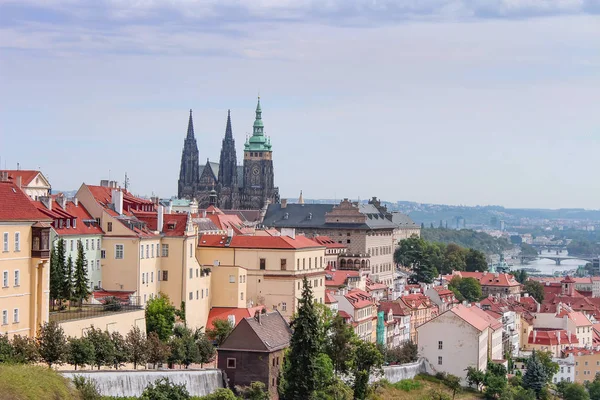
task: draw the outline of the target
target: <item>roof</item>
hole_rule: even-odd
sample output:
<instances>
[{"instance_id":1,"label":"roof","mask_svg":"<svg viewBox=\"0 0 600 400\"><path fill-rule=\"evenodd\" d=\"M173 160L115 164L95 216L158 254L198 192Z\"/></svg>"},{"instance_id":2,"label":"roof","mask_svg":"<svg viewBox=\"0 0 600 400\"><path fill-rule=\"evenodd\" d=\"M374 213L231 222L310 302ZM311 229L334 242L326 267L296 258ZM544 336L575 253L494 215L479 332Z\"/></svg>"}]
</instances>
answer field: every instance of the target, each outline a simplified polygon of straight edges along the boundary
<instances>
[{"instance_id":1,"label":"roof","mask_svg":"<svg viewBox=\"0 0 600 400\"><path fill-rule=\"evenodd\" d=\"M192 220L198 227L199 234L200 233L218 231L219 231L219 228L208 218L193 218Z\"/></svg>"},{"instance_id":2,"label":"roof","mask_svg":"<svg viewBox=\"0 0 600 400\"><path fill-rule=\"evenodd\" d=\"M81 203L76 204L70 200L65 202L65 209L62 208L58 202L53 201L52 210L48 210L44 204L40 201L32 201L32 204L41 212L45 215L54 220L54 224L53 229L57 234L62 236L77 235L100 235L104 233L98 224ZM62 219L63 220L70 219L69 228L64 222L62 226L57 222ZM74 224L73 220L77 220Z\"/></svg>"},{"instance_id":3,"label":"roof","mask_svg":"<svg viewBox=\"0 0 600 400\"><path fill-rule=\"evenodd\" d=\"M236 214L226 214L218 208L212 205L206 209L206 217L210 219L213 223L215 225L221 230L228 231L226 230L231 229L237 234L250 234L254 233L254 229L246 226L240 217Z\"/></svg>"},{"instance_id":4,"label":"roof","mask_svg":"<svg viewBox=\"0 0 600 400\"><path fill-rule=\"evenodd\" d=\"M126 190L125 189L115 188L104 186L86 185L95 200L108 211L111 215L115 216L119 215L114 210L112 206L112 191L117 190L123 192L123 214L130 216L132 215L131 210L144 211L154 210L155 206L152 200L140 198L135 196Z\"/></svg>"},{"instance_id":5,"label":"roof","mask_svg":"<svg viewBox=\"0 0 600 400\"><path fill-rule=\"evenodd\" d=\"M373 282L371 279L367 278L366 281L366 287L368 291L385 290L387 291L388 290L388 286L384 284L377 282Z\"/></svg>"},{"instance_id":6,"label":"roof","mask_svg":"<svg viewBox=\"0 0 600 400\"><path fill-rule=\"evenodd\" d=\"M21 177L21 182L22 186L28 186L32 182L34 178L38 176L42 172L35 170L2 170L2 172L7 172L9 181L15 184L17 183L16 180L17 177Z\"/></svg>"},{"instance_id":7,"label":"roof","mask_svg":"<svg viewBox=\"0 0 600 400\"><path fill-rule=\"evenodd\" d=\"M130 300L130 296L134 294L134 291L113 291L99 290L93 292L92 295L96 300L100 300L104 299L108 297L114 297L118 299L122 302L127 302Z\"/></svg>"},{"instance_id":8,"label":"roof","mask_svg":"<svg viewBox=\"0 0 600 400\"><path fill-rule=\"evenodd\" d=\"M269 313L260 314L260 323L258 317L254 317L245 318L237 325L229 336L219 348L219 350L234 350L241 351L245 350L254 351L264 351L271 352L285 348L289 346L292 330L281 314L277 311ZM249 339L249 335L255 336ZM261 346L256 346L259 342Z\"/></svg>"},{"instance_id":9,"label":"roof","mask_svg":"<svg viewBox=\"0 0 600 400\"><path fill-rule=\"evenodd\" d=\"M259 221L261 216L260 214L260 210L222 210L223 213L227 215L234 215L238 216L238 218L244 222L251 222L253 223Z\"/></svg>"},{"instance_id":10,"label":"roof","mask_svg":"<svg viewBox=\"0 0 600 400\"><path fill-rule=\"evenodd\" d=\"M544 283L548 282L553 283L561 283L566 279L562 277L542 277L532 276L527 279ZM595 280L600 278L600 277L569 277L569 281L572 281L577 284L591 284Z\"/></svg>"},{"instance_id":11,"label":"roof","mask_svg":"<svg viewBox=\"0 0 600 400\"><path fill-rule=\"evenodd\" d=\"M391 212L392 218L392 222L395 224L400 228L419 228L420 226L415 223L409 216L400 212Z\"/></svg>"},{"instance_id":12,"label":"roof","mask_svg":"<svg viewBox=\"0 0 600 400\"><path fill-rule=\"evenodd\" d=\"M352 270L337 270L333 271L327 268L326 273L325 287L340 287L346 285L348 278L359 278L361 272Z\"/></svg>"},{"instance_id":13,"label":"roof","mask_svg":"<svg viewBox=\"0 0 600 400\"><path fill-rule=\"evenodd\" d=\"M497 314L498 313L491 314L485 311L478 307L470 307L471 311L487 322L488 326L490 326L493 330L502 329L502 322L497 318L501 318L501 315Z\"/></svg>"},{"instance_id":14,"label":"roof","mask_svg":"<svg viewBox=\"0 0 600 400\"><path fill-rule=\"evenodd\" d=\"M362 290L358 289L353 289L344 295L344 296L351 304L355 309L360 309L369 306L374 305L373 300L370 294Z\"/></svg>"},{"instance_id":15,"label":"roof","mask_svg":"<svg viewBox=\"0 0 600 400\"><path fill-rule=\"evenodd\" d=\"M223 235L201 235L199 242L199 247L218 247L264 249L274 249L291 250L317 248L323 247L314 241L302 235L297 235L293 238L286 236L241 236L237 235L232 237L228 237Z\"/></svg>"},{"instance_id":16,"label":"roof","mask_svg":"<svg viewBox=\"0 0 600 400\"><path fill-rule=\"evenodd\" d=\"M579 342L575 334L570 334L566 331L562 329L535 329L530 332L528 339L528 344L543 345L569 345L578 344Z\"/></svg>"},{"instance_id":17,"label":"roof","mask_svg":"<svg viewBox=\"0 0 600 400\"><path fill-rule=\"evenodd\" d=\"M187 221L188 215L187 213L176 213L166 214L163 214L163 225L161 233L166 236L179 237L186 236ZM148 229L152 231L158 231L157 222L158 224L158 212L150 212L132 211L133 215L139 220L146 223Z\"/></svg>"},{"instance_id":18,"label":"roof","mask_svg":"<svg viewBox=\"0 0 600 400\"><path fill-rule=\"evenodd\" d=\"M453 271L452 275L446 275L442 277L449 282L454 276L458 276L462 278L473 278L478 280L482 286L512 287L520 286L519 282L515 279L513 275L505 273L477 272L457 271Z\"/></svg>"},{"instance_id":19,"label":"roof","mask_svg":"<svg viewBox=\"0 0 600 400\"><path fill-rule=\"evenodd\" d=\"M445 312L447 313L451 313L455 315L463 320L475 328L480 331L484 331L489 325L489 321L487 318L483 318L480 314L474 311L474 309L480 310L476 307L467 307L462 304L460 304ZM485 312L482 313L485 314Z\"/></svg>"},{"instance_id":20,"label":"roof","mask_svg":"<svg viewBox=\"0 0 600 400\"><path fill-rule=\"evenodd\" d=\"M327 304L331 304L338 303L338 301L331 293L327 292L325 292L325 303Z\"/></svg>"},{"instance_id":21,"label":"roof","mask_svg":"<svg viewBox=\"0 0 600 400\"><path fill-rule=\"evenodd\" d=\"M568 275L560 282L563 283L575 283L576 281Z\"/></svg>"},{"instance_id":22,"label":"roof","mask_svg":"<svg viewBox=\"0 0 600 400\"><path fill-rule=\"evenodd\" d=\"M344 249L347 247L346 246L340 243L338 243L332 239L328 236L314 236L312 239L318 243L325 246L327 248L337 248Z\"/></svg>"},{"instance_id":23,"label":"roof","mask_svg":"<svg viewBox=\"0 0 600 400\"><path fill-rule=\"evenodd\" d=\"M27 195L14 184L10 182L0 182L0 221L51 221L51 218L42 213L36 208Z\"/></svg>"},{"instance_id":24,"label":"roof","mask_svg":"<svg viewBox=\"0 0 600 400\"><path fill-rule=\"evenodd\" d=\"M396 301L381 301L378 307L378 311L382 311L386 313L388 313L390 309L392 310L392 314L395 316L409 316L410 314L402 305L402 304Z\"/></svg>"},{"instance_id":25,"label":"roof","mask_svg":"<svg viewBox=\"0 0 600 400\"><path fill-rule=\"evenodd\" d=\"M217 319L233 320L234 328L242 320L249 317L253 317L257 311L262 311L266 307L263 305L247 308L219 307L212 307L209 313L207 321L205 330L213 328L213 321Z\"/></svg>"},{"instance_id":26,"label":"roof","mask_svg":"<svg viewBox=\"0 0 600 400\"><path fill-rule=\"evenodd\" d=\"M586 315L581 312L577 311L572 312L568 312L565 310L563 310L556 316L560 318L566 315L566 316L574 322L577 327L581 327L590 326L592 325L592 323L588 318Z\"/></svg>"},{"instance_id":27,"label":"roof","mask_svg":"<svg viewBox=\"0 0 600 400\"><path fill-rule=\"evenodd\" d=\"M414 294L404 295L399 298L406 306L412 309L416 309L420 307L425 307L427 308L435 306L429 297L421 293L412 293Z\"/></svg>"}]
</instances>

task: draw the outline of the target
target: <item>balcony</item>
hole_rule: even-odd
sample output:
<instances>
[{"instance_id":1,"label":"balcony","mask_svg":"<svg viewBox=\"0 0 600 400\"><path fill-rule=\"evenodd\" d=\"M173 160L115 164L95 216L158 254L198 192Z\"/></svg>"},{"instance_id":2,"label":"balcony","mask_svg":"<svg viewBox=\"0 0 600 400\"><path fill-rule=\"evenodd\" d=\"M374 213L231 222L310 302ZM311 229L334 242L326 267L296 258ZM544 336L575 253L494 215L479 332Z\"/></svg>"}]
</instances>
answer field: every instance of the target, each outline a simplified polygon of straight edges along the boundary
<instances>
[{"instance_id":1,"label":"balcony","mask_svg":"<svg viewBox=\"0 0 600 400\"><path fill-rule=\"evenodd\" d=\"M50 255L50 225L42 222L38 222L32 226L32 245L31 254L32 258L49 259Z\"/></svg>"}]
</instances>

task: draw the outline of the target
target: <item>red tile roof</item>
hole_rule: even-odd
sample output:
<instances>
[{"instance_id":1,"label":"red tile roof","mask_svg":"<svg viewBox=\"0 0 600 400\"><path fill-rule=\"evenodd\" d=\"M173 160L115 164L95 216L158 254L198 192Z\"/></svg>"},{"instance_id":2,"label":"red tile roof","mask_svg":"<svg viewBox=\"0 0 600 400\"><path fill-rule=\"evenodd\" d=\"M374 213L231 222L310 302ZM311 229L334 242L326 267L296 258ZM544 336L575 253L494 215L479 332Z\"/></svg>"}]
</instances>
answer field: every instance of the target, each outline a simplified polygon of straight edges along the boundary
<instances>
[{"instance_id":1,"label":"red tile roof","mask_svg":"<svg viewBox=\"0 0 600 400\"><path fill-rule=\"evenodd\" d=\"M328 248L338 248L342 249L347 247L343 245L334 241L334 240L327 236L316 236L312 238L314 239L313 240L322 245L323 245Z\"/></svg>"},{"instance_id":2,"label":"red tile roof","mask_svg":"<svg viewBox=\"0 0 600 400\"><path fill-rule=\"evenodd\" d=\"M220 230L226 231L231 228L235 234L241 235L254 234L254 229L246 226L238 214L226 214L218 208L212 205L206 209L206 217L210 219Z\"/></svg>"},{"instance_id":3,"label":"red tile roof","mask_svg":"<svg viewBox=\"0 0 600 400\"><path fill-rule=\"evenodd\" d=\"M399 298L405 305L411 309L416 309L420 307L424 307L429 308L435 306L429 297L421 293L415 293L413 294L406 295Z\"/></svg>"},{"instance_id":4,"label":"red tile roof","mask_svg":"<svg viewBox=\"0 0 600 400\"><path fill-rule=\"evenodd\" d=\"M206 329L213 329L213 321L216 319L221 319L228 320L229 316L233 316L234 322L235 327L242 319L250 317L254 317L256 311L262 311L266 307L262 305L249 308L212 307L207 320Z\"/></svg>"},{"instance_id":5,"label":"red tile roof","mask_svg":"<svg viewBox=\"0 0 600 400\"><path fill-rule=\"evenodd\" d=\"M359 271L347 270L337 270L333 271L327 268L326 273L326 279L325 283L326 287L333 287L337 288L342 286L347 285L348 278L356 278L360 276Z\"/></svg>"},{"instance_id":6,"label":"red tile roof","mask_svg":"<svg viewBox=\"0 0 600 400\"><path fill-rule=\"evenodd\" d=\"M581 312L576 311L572 312L569 312L565 310L562 310L557 316L558 318L562 318L566 315L569 319L573 321L577 327L581 327L590 326L592 325L592 323L588 318L586 315Z\"/></svg>"},{"instance_id":7,"label":"red tile roof","mask_svg":"<svg viewBox=\"0 0 600 400\"><path fill-rule=\"evenodd\" d=\"M462 304L460 304L446 312L452 313L466 322L475 328L480 331L484 331L489 325L488 319L482 317L478 313L474 312L474 309L479 309L476 307L467 307Z\"/></svg>"},{"instance_id":8,"label":"red tile roof","mask_svg":"<svg viewBox=\"0 0 600 400\"><path fill-rule=\"evenodd\" d=\"M2 172L8 172L8 178L12 183L16 184L16 178L20 176L21 178L21 182L22 186L26 186L30 184L37 175L40 174L40 171L32 170L2 170Z\"/></svg>"},{"instance_id":9,"label":"red tile roof","mask_svg":"<svg viewBox=\"0 0 600 400\"><path fill-rule=\"evenodd\" d=\"M136 292L132 291L113 291L99 290L93 292L92 295L96 300L101 301L106 298L114 297L118 299L122 302L129 302L130 296Z\"/></svg>"},{"instance_id":10,"label":"red tile roof","mask_svg":"<svg viewBox=\"0 0 600 400\"><path fill-rule=\"evenodd\" d=\"M500 329L502 328L501 315L497 313L491 314L475 306L470 307L471 311L487 322L490 327L494 330Z\"/></svg>"},{"instance_id":11,"label":"red tile roof","mask_svg":"<svg viewBox=\"0 0 600 400\"><path fill-rule=\"evenodd\" d=\"M513 275L504 273L476 272L458 271L454 271L452 275L446 275L442 277L449 282L454 276L458 276L462 278L473 278L478 280L482 286L512 287L521 285L516 281Z\"/></svg>"},{"instance_id":12,"label":"red tile roof","mask_svg":"<svg viewBox=\"0 0 600 400\"><path fill-rule=\"evenodd\" d=\"M223 235L202 235L199 241L199 247L220 247L241 248L264 249L299 249L320 248L324 247L314 241L302 235L298 235L293 239L287 236L279 236L275 237L269 236L234 236L230 238Z\"/></svg>"},{"instance_id":13,"label":"red tile roof","mask_svg":"<svg viewBox=\"0 0 600 400\"><path fill-rule=\"evenodd\" d=\"M49 217L40 212L32 203L30 198L14 184L9 182L0 182L0 221L52 221Z\"/></svg>"},{"instance_id":14,"label":"red tile roof","mask_svg":"<svg viewBox=\"0 0 600 400\"><path fill-rule=\"evenodd\" d=\"M118 214L109 207L112 202L112 190L120 190L123 194L123 214L130 216L132 215L131 211L155 211L155 205L152 200L139 198L133 195L125 189L118 189L102 186L86 185L97 202L105 208L111 215L115 216Z\"/></svg>"},{"instance_id":15,"label":"red tile roof","mask_svg":"<svg viewBox=\"0 0 600 400\"><path fill-rule=\"evenodd\" d=\"M338 301L331 293L327 292L325 292L325 303L327 304L331 304L338 303Z\"/></svg>"},{"instance_id":16,"label":"red tile roof","mask_svg":"<svg viewBox=\"0 0 600 400\"><path fill-rule=\"evenodd\" d=\"M579 343L576 334L570 334L566 331L561 329L535 329L530 332L528 339L528 344L543 345L571 345Z\"/></svg>"},{"instance_id":17,"label":"red tile roof","mask_svg":"<svg viewBox=\"0 0 600 400\"><path fill-rule=\"evenodd\" d=\"M53 219L53 228L57 234L62 236L75 235L98 235L103 234L103 231L81 203L76 204L69 200L65 204L67 209L63 209L54 199L52 205L52 210L48 210L44 204L40 201L32 201L32 204L42 213ZM62 220L70 219L69 228L67 228L65 220L61 228L59 221ZM76 221L74 225L73 221Z\"/></svg>"},{"instance_id":18,"label":"red tile roof","mask_svg":"<svg viewBox=\"0 0 600 400\"><path fill-rule=\"evenodd\" d=\"M408 312L402 304L396 301L383 301L379 303L378 311L382 311L387 314L391 308L393 316L410 316L410 312Z\"/></svg>"},{"instance_id":19,"label":"red tile roof","mask_svg":"<svg viewBox=\"0 0 600 400\"><path fill-rule=\"evenodd\" d=\"M351 303L354 309L361 309L374 304L372 298L370 294L362 290L358 289L353 289L343 296Z\"/></svg>"},{"instance_id":20,"label":"red tile roof","mask_svg":"<svg viewBox=\"0 0 600 400\"><path fill-rule=\"evenodd\" d=\"M388 290L388 286L384 284L376 282L373 282L371 279L367 278L366 281L366 287L368 291L385 290L387 291Z\"/></svg>"},{"instance_id":21,"label":"red tile roof","mask_svg":"<svg viewBox=\"0 0 600 400\"><path fill-rule=\"evenodd\" d=\"M163 214L163 227L161 233L166 236L181 237L186 235L186 231L188 214L184 213L173 213L169 214ZM138 220L146 223L148 228L152 231L157 231L158 216L158 212L149 212L131 211Z\"/></svg>"}]
</instances>

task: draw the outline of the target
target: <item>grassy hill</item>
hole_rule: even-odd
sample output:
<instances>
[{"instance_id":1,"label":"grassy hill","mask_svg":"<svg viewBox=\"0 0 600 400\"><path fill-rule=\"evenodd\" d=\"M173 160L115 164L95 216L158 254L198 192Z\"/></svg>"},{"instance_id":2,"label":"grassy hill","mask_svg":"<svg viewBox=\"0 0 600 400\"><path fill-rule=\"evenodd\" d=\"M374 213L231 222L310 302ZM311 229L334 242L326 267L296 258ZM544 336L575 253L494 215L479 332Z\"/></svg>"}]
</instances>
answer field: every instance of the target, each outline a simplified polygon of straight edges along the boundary
<instances>
[{"instance_id":1,"label":"grassy hill","mask_svg":"<svg viewBox=\"0 0 600 400\"><path fill-rule=\"evenodd\" d=\"M4 365L0 364L0 400L38 400L42 399L55 400L80 400L79 392L69 385L68 380L64 378L56 372L46 367L27 365Z\"/></svg>"},{"instance_id":2,"label":"grassy hill","mask_svg":"<svg viewBox=\"0 0 600 400\"><path fill-rule=\"evenodd\" d=\"M370 398L370 400L430 400L435 397L433 393L444 393L452 398L452 392L439 380L431 376L418 376L414 379L401 381L394 384L387 382L382 383L376 388L375 392ZM463 391L455 395L455 400L478 400L483 399L483 394L470 391Z\"/></svg>"}]
</instances>

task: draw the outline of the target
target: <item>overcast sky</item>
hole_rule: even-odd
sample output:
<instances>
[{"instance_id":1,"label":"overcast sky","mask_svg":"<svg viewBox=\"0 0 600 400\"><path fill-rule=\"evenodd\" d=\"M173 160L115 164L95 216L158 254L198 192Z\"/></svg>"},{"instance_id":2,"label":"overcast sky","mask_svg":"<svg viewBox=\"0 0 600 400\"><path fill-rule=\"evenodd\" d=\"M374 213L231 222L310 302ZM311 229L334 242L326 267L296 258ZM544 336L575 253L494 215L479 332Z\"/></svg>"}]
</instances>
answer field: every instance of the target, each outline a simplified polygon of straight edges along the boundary
<instances>
[{"instance_id":1,"label":"overcast sky","mask_svg":"<svg viewBox=\"0 0 600 400\"><path fill-rule=\"evenodd\" d=\"M190 107L193 111L201 161L218 159L228 108L231 113L240 164L245 134L251 132L257 95L260 91L266 134L272 137L276 181L282 197L297 197L301 189L308 198L368 198L468 205L498 204L510 207L600 207L600 0L340 0L90 1L0 0L0 154L2 167L41 168L56 189L68 190L109 178L121 181L127 171L133 193L166 197L176 194L181 154Z\"/></svg>"}]
</instances>

